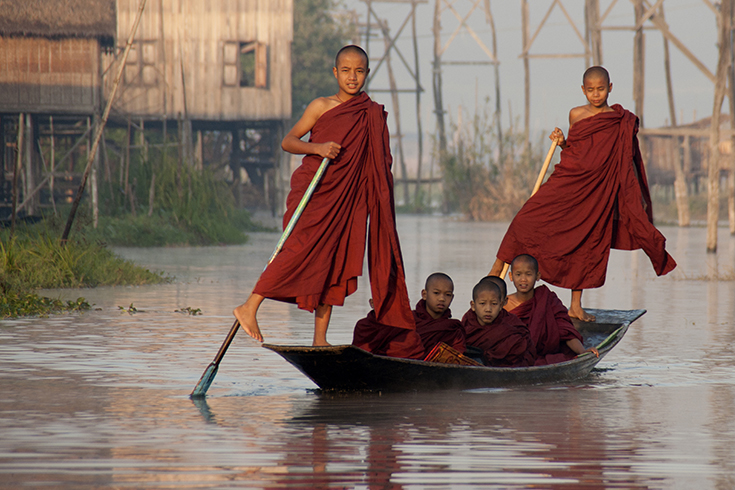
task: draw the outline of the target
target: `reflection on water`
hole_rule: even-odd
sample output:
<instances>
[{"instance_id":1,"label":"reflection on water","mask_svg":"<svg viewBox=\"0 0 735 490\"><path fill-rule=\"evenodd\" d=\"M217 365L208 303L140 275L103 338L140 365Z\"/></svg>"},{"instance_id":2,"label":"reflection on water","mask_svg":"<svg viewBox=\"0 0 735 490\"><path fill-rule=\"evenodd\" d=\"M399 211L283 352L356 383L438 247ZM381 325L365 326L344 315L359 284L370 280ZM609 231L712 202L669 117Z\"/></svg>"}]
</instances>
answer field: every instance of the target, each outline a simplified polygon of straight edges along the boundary
<instances>
[{"instance_id":1,"label":"reflection on water","mask_svg":"<svg viewBox=\"0 0 735 490\"><path fill-rule=\"evenodd\" d=\"M670 250L681 266L669 277L655 278L647 258L639 253L613 252L606 287L585 293L585 304L598 308L646 308L648 313L632 325L624 339L600 364L591 377L572 385L456 393L327 395L314 391L314 385L278 356L239 333L225 358L206 401L194 403L187 396L230 328L230 310L248 294L269 255L278 234L255 234L250 244L240 247L120 250L127 257L177 276L177 283L162 286L50 292L65 297L86 296L98 309L87 314L0 321L0 489L33 486L56 488L386 488L734 488L735 479L735 283L692 280L714 269L734 270L735 240L723 231L718 255L704 254L705 229L665 228ZM491 264L505 225L466 223L443 218L401 216L399 224L411 298L417 301L425 276L439 269L450 274L456 283L455 317L468 308L470 288ZM260 313L265 338L272 343L309 344L312 332L312 316L287 305L266 301ZM333 343L349 343L355 320L366 313L369 291L365 280L343 308L335 309L329 337ZM174 311L187 306L202 309L203 316L190 316ZM139 312L131 315L117 307L133 303ZM568 291L557 291L567 301Z\"/></svg>"}]
</instances>

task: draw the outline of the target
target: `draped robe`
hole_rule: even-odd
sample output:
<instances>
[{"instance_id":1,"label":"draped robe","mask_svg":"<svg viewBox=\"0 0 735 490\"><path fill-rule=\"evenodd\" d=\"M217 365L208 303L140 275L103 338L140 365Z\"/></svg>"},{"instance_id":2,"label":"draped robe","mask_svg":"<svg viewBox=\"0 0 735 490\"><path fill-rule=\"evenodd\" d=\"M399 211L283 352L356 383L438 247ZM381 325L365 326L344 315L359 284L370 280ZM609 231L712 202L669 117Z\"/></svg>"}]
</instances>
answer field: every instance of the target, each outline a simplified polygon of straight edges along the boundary
<instances>
[{"instance_id":1,"label":"draped robe","mask_svg":"<svg viewBox=\"0 0 735 490\"><path fill-rule=\"evenodd\" d=\"M373 354L404 358L423 359L425 354L421 338L415 330L394 327L383 324L377 321L375 311L371 310L366 317L358 321L354 328L352 344Z\"/></svg>"},{"instance_id":2,"label":"draped robe","mask_svg":"<svg viewBox=\"0 0 735 490\"><path fill-rule=\"evenodd\" d=\"M443 342L461 353L465 353L465 332L460 321L456 319L451 318L451 311L448 307L440 318L434 319L429 313L426 308L426 301L422 299L416 305L414 312L414 317L416 324L416 331L420 336L426 352L430 352L436 344Z\"/></svg>"},{"instance_id":3,"label":"draped robe","mask_svg":"<svg viewBox=\"0 0 735 490\"><path fill-rule=\"evenodd\" d=\"M530 254L538 260L541 278L550 284L571 289L588 289L602 286L605 280L610 248L626 250L643 249L650 259L657 275L663 275L674 269L676 262L665 250L665 237L654 227L650 195L637 137L639 118L616 103L612 112L604 112L576 122L569 131L566 148L561 151L561 160L546 183L526 203L512 221L496 256L508 264L519 254Z\"/></svg>"},{"instance_id":4,"label":"draped robe","mask_svg":"<svg viewBox=\"0 0 735 490\"><path fill-rule=\"evenodd\" d=\"M396 228L389 137L384 107L374 102L363 92L357 96L325 112L311 129L310 142L319 143L334 141L341 145L340 153L330 164L282 250L262 274L253 292L268 298L297 304L302 309L313 311L321 304L343 305L345 297L357 289L357 277L362 274L366 237L368 242L368 264L372 296L378 323L404 329L415 330L405 279L402 256ZM285 228L323 159L317 155L307 155L298 169L293 173L283 223Z\"/></svg>"},{"instance_id":5,"label":"draped robe","mask_svg":"<svg viewBox=\"0 0 735 490\"><path fill-rule=\"evenodd\" d=\"M483 350L483 359L486 365L498 367L521 367L534 365L535 357L535 349L528 328L518 317L502 309L496 318L489 325L480 325L475 312L469 309L462 318L462 324L465 330L467 346L477 347Z\"/></svg>"},{"instance_id":6,"label":"draped robe","mask_svg":"<svg viewBox=\"0 0 735 490\"><path fill-rule=\"evenodd\" d=\"M577 356L566 344L566 341L576 338L582 343L583 337L574 326L566 308L556 294L543 284L535 289L533 297L514 308L511 312L527 325L530 334L536 348L536 360L535 365L551 364L568 360Z\"/></svg>"}]
</instances>

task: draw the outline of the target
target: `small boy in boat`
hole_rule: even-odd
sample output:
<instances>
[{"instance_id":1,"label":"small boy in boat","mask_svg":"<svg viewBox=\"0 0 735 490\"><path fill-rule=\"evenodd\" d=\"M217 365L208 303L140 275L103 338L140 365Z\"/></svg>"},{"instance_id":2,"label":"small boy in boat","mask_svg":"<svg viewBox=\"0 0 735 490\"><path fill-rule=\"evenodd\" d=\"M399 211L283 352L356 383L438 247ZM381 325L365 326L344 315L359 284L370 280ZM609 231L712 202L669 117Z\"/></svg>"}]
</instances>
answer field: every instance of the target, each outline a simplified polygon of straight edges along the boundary
<instances>
[{"instance_id":1,"label":"small boy in boat","mask_svg":"<svg viewBox=\"0 0 735 490\"><path fill-rule=\"evenodd\" d=\"M510 270L511 280L517 291L508 296L505 308L526 324L536 349L536 358L535 365L551 364L568 360L588 351L596 353L594 348L584 349L582 336L575 328L564 305L554 292L544 285L534 288L535 284L540 278L538 262L532 255L522 254L512 260Z\"/></svg>"},{"instance_id":2,"label":"small boy in boat","mask_svg":"<svg viewBox=\"0 0 735 490\"><path fill-rule=\"evenodd\" d=\"M367 316L356 323L353 333L352 345L378 355L416 359L423 359L425 354L423 344L419 335L415 330L411 330L389 326L378 322L376 317L372 298L369 302L371 309Z\"/></svg>"},{"instance_id":3,"label":"small boy in boat","mask_svg":"<svg viewBox=\"0 0 735 490\"><path fill-rule=\"evenodd\" d=\"M438 343L443 342L461 353L465 353L465 333L460 321L451 317L451 311L449 307L454 297L454 285L452 280L446 273L436 272L426 278L425 286L421 293L422 299L418 301L413 312L416 325L416 331L420 336L426 352L430 352Z\"/></svg>"},{"instance_id":4,"label":"small boy in boat","mask_svg":"<svg viewBox=\"0 0 735 490\"><path fill-rule=\"evenodd\" d=\"M262 343L263 337L256 318L259 307L266 298L297 304L300 308L314 313L314 346L329 345L326 336L333 306L344 304L345 297L357 290L357 277L362 274L366 240L368 244L368 269L377 322L396 328L414 331L415 327L407 291L402 257L396 228L387 115L382 105L375 102L362 90L369 72L368 56L360 46L350 45L342 48L337 54L333 70L338 86L337 94L316 99L309 104L301 118L282 140L282 148L289 153L306 155L300 167L293 173L284 221L284 228L293 215L324 158L332 159L320 182L281 251L265 269L245 303L235 308L233 313L247 334ZM301 140L309 132L309 142Z\"/></svg>"},{"instance_id":5,"label":"small boy in boat","mask_svg":"<svg viewBox=\"0 0 735 490\"><path fill-rule=\"evenodd\" d=\"M533 366L535 359L535 349L527 327L519 318L503 309L506 300L494 277L488 276L479 281L477 285L473 288L470 308L462 318L462 324L465 330L467 347L476 347L481 350L484 364L497 367L516 367Z\"/></svg>"}]
</instances>

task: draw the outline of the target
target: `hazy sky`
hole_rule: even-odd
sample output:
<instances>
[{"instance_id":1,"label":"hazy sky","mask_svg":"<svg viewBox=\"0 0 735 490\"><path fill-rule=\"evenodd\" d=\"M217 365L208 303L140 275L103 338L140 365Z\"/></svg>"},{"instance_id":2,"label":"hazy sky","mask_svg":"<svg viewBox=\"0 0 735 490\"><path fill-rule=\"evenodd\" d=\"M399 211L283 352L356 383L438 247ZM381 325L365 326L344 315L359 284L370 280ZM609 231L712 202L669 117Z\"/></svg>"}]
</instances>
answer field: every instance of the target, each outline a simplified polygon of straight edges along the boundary
<instances>
[{"instance_id":1,"label":"hazy sky","mask_svg":"<svg viewBox=\"0 0 735 490\"><path fill-rule=\"evenodd\" d=\"M569 108L587 103L581 91L581 76L586 67L584 58L563 59L531 59L531 129L534 133L550 131L556 125L567 131ZM500 85L504 127L509 125L511 111L522 119L524 103L523 94L524 73L522 60L518 57L522 50L520 2L515 0L491 0L491 10L495 20L500 64ZM664 0L667 21L673 34L714 73L717 60L715 15L702 0ZM711 114L713 103L713 84L674 45L670 45L677 123L688 123ZM494 108L494 78L492 66L443 66L443 93L446 108L451 111L453 120L457 119L457 108L460 104L472 115L478 99L481 105L489 95ZM632 96L633 66L633 31L602 31L603 65L609 70L614 85L610 100L631 110L635 109ZM657 30L646 30L646 41L644 125L657 128L668 123L669 115L663 67L663 37ZM433 36L432 29L435 0L430 0L417 8L417 26L419 45L420 80L425 90L422 96L422 116L424 132L432 133L435 129L432 83ZM532 45L531 54L583 52L582 44L557 5ZM487 60L471 36L465 30L456 37L444 56L444 60ZM633 22L633 4L628 0L600 0L601 14L613 5L604 26L630 26ZM377 2L372 5L380 18L386 19L393 35L403 22L411 8L407 5ZM415 94L403 94L400 99L403 132L415 131ZM533 35L553 0L529 0L531 31ZM481 10L476 10L468 22L487 46L491 47L490 29ZM584 0L561 0L578 28L583 33ZM399 88L412 88L414 83L394 53L393 64ZM409 64L413 64L410 22L397 43ZM448 11L443 14L442 44L446 41L459 22ZM345 7L356 10L364 24L367 10L363 0L344 0ZM373 67L383 53L383 39L375 39L369 43ZM385 66L377 70L372 88L388 88ZM460 15L465 16L474 0L455 0L454 5ZM373 98L391 110L390 96L386 93L372 93Z\"/></svg>"}]
</instances>

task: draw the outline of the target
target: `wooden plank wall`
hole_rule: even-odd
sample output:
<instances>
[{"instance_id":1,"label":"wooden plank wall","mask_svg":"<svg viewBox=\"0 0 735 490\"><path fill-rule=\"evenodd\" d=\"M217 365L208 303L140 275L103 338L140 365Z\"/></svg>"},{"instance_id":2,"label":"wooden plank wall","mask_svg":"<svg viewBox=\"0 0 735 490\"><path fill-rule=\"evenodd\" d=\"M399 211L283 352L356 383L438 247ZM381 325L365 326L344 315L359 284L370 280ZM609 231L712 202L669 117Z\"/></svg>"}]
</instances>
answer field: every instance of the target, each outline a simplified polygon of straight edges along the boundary
<instances>
[{"instance_id":1,"label":"wooden plank wall","mask_svg":"<svg viewBox=\"0 0 735 490\"><path fill-rule=\"evenodd\" d=\"M97 39L70 38L53 39L37 37L0 37L0 112L11 113L25 112L31 113L78 114L93 114L99 103L100 63L100 50Z\"/></svg>"},{"instance_id":2,"label":"wooden plank wall","mask_svg":"<svg viewBox=\"0 0 735 490\"><path fill-rule=\"evenodd\" d=\"M284 120L291 116L291 58L293 0L148 0L136 38L136 51L126 65L126 72L114 108L117 113L153 119L187 117L192 120L218 121L267 120ZM266 88L232 86L225 83L225 44L257 42L267 46L268 68L268 82ZM118 0L118 46L122 47L127 39L139 4L138 0ZM111 74L118 69L109 55L104 66L113 63ZM113 80L111 76L106 79L108 90Z\"/></svg>"}]
</instances>

